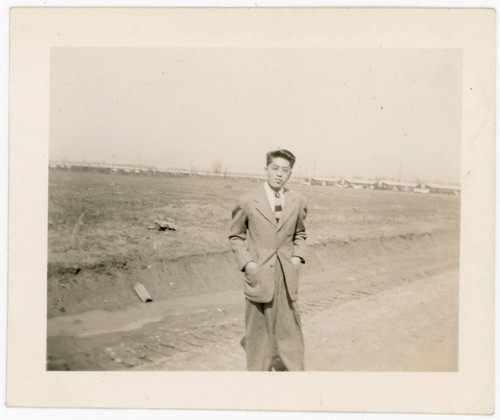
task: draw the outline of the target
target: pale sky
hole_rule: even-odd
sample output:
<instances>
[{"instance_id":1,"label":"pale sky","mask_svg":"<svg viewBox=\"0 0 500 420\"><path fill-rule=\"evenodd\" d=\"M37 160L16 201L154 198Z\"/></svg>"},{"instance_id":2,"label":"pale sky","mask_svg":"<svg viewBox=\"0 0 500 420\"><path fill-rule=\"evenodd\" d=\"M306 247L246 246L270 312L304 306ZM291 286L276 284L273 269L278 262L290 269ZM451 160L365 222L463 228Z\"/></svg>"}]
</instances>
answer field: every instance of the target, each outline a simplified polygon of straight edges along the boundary
<instances>
[{"instance_id":1,"label":"pale sky","mask_svg":"<svg viewBox=\"0 0 500 420\"><path fill-rule=\"evenodd\" d=\"M98 162L184 169L210 170L214 161L220 160L229 172L261 173L265 163L265 152L277 148L287 148L297 156L295 175L303 175L398 179L401 165L401 180L453 183L460 183L461 107L461 52L454 49L417 49L207 48L52 48L51 56L50 160Z\"/></svg>"}]
</instances>

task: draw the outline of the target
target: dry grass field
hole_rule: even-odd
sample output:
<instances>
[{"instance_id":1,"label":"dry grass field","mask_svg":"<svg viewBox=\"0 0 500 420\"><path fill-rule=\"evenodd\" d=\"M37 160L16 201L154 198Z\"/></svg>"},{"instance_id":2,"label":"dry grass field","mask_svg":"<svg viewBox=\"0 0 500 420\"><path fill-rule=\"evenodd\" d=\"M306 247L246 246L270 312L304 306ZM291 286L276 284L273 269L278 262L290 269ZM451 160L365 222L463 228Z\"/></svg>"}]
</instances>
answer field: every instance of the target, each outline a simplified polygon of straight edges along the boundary
<instances>
[{"instance_id":1,"label":"dry grass field","mask_svg":"<svg viewBox=\"0 0 500 420\"><path fill-rule=\"evenodd\" d=\"M185 291L205 289L225 289L235 282L230 278L235 268L230 254L227 236L231 210L235 198L242 193L258 186L261 181L200 177L105 173L50 169L49 177L48 276L48 316L67 312L71 313L94 308L114 309L137 299L133 291L134 282L141 281L159 298ZM319 186L289 185L308 197L309 207L307 222L308 244L319 249L324 246L336 248L356 243L378 243L392 239L415 237L459 230L460 199L456 196L430 195L384 191L341 189ZM147 229L156 219L172 219L177 227L176 231L162 231ZM308 270L316 269L309 265Z\"/></svg>"}]
</instances>

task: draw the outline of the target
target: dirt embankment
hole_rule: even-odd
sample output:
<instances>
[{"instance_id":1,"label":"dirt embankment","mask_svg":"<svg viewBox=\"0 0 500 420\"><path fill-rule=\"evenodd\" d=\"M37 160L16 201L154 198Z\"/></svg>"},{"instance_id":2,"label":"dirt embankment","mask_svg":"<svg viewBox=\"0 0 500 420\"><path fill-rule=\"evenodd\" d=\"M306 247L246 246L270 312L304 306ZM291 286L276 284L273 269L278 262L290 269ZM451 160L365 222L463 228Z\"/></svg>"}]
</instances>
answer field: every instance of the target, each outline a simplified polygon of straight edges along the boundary
<instances>
[{"instance_id":1,"label":"dirt embankment","mask_svg":"<svg viewBox=\"0 0 500 420\"><path fill-rule=\"evenodd\" d=\"M127 261L112 261L91 265L76 265L67 267L49 264L48 271L48 316L53 317L64 313L69 314L95 309L114 310L139 301L133 289L137 281L143 283L155 301L196 291L240 290L239 276L232 253L227 251L165 260L153 254L149 260L140 259ZM315 245L309 247L307 263L304 269L304 274L318 272L333 267L340 262L352 258L355 254L375 256L411 248L415 242L428 244L428 246L449 241L451 237L456 237L456 232L449 230L438 230L430 233L387 237L350 239L345 241L332 241Z\"/></svg>"},{"instance_id":2,"label":"dirt embankment","mask_svg":"<svg viewBox=\"0 0 500 420\"><path fill-rule=\"evenodd\" d=\"M438 231L433 234L346 242L312 247L308 260L308 267L301 277L299 304L307 343L307 370L351 370L452 371L457 369L458 343L458 275L459 231ZM245 370L244 352L238 344L244 329L242 287L235 277L234 263L223 264L213 254L214 266L209 266L206 259L195 263L206 264L206 270L215 276L219 266L231 274L226 283L232 285L223 290L195 291L173 294L149 304L135 303L113 311L94 310L71 315L66 314L49 319L48 330L47 362L49 370L118 370L129 369L148 370Z\"/></svg>"}]
</instances>

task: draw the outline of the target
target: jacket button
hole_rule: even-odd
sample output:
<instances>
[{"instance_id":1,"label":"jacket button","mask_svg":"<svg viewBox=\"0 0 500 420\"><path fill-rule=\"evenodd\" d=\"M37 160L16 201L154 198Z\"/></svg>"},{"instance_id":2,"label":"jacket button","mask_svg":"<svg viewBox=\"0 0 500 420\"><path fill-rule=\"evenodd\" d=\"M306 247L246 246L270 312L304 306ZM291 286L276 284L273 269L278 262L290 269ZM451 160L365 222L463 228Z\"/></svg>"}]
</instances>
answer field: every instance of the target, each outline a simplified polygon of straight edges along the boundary
<instances>
[{"instance_id":1,"label":"jacket button","mask_svg":"<svg viewBox=\"0 0 500 420\"><path fill-rule=\"evenodd\" d=\"M272 268L275 266L272 264L269 266Z\"/></svg>"}]
</instances>

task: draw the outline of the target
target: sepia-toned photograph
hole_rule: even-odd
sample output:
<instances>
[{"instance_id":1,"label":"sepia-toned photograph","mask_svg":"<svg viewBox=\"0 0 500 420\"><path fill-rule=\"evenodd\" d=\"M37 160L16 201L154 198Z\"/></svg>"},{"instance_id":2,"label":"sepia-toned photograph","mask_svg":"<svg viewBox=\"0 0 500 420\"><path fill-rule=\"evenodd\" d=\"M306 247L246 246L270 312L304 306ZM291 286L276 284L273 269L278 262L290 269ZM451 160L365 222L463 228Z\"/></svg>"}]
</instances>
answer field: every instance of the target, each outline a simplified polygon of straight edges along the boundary
<instances>
[{"instance_id":1,"label":"sepia-toned photograph","mask_svg":"<svg viewBox=\"0 0 500 420\"><path fill-rule=\"evenodd\" d=\"M458 286L460 217L461 52L453 49L211 48L70 48L51 48L50 99L47 314L47 370L265 370L376 371L456 371L458 367Z\"/></svg>"},{"instance_id":2,"label":"sepia-toned photograph","mask_svg":"<svg viewBox=\"0 0 500 420\"><path fill-rule=\"evenodd\" d=\"M493 409L493 321L495 65L495 11L487 9L208 9L16 8L11 15L9 255L8 403L22 406L337 411L342 412L491 413Z\"/></svg>"}]
</instances>

